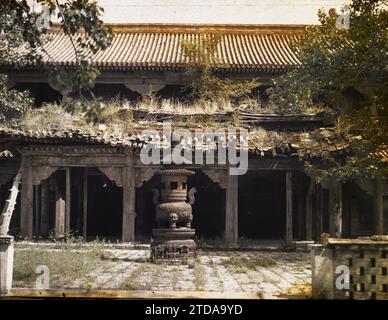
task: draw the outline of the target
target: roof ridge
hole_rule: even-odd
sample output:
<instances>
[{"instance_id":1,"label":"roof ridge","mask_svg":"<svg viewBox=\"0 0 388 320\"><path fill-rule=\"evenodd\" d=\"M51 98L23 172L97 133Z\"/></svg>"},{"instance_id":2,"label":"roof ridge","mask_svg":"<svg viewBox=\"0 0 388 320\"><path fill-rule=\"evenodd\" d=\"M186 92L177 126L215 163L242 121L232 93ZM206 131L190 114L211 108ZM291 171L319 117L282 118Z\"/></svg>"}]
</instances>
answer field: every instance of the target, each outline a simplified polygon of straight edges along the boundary
<instances>
[{"instance_id":1,"label":"roof ridge","mask_svg":"<svg viewBox=\"0 0 388 320\"><path fill-rule=\"evenodd\" d=\"M302 34L309 25L291 24L194 24L172 23L106 23L105 26L111 28L114 33L150 32L161 33L165 32L178 33L225 33L255 33L259 32L265 34ZM60 32L59 24L53 24L52 28L48 31L53 32Z\"/></svg>"}]
</instances>

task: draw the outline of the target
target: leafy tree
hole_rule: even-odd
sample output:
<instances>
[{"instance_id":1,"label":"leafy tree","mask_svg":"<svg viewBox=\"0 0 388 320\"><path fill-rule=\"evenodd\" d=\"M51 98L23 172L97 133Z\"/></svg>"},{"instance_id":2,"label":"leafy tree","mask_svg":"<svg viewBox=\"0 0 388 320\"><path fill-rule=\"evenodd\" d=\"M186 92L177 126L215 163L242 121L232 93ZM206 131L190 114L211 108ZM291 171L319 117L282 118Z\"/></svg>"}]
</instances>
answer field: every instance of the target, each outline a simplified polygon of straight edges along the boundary
<instances>
[{"instance_id":1,"label":"leafy tree","mask_svg":"<svg viewBox=\"0 0 388 320\"><path fill-rule=\"evenodd\" d=\"M226 78L221 78L215 69L220 69L228 67L221 63L217 55L217 49L222 37L218 34L205 34L200 37L199 42L185 41L180 42L184 58L188 64L185 74L187 79L187 84L185 88L189 93L188 97L197 102L209 101L214 102L221 103L227 100L231 100L232 102L236 102L248 96L255 89L260 85L255 79L250 81L237 81Z\"/></svg>"},{"instance_id":2,"label":"leafy tree","mask_svg":"<svg viewBox=\"0 0 388 320\"><path fill-rule=\"evenodd\" d=\"M105 28L100 17L104 9L97 5L97 1L81 0L68 0L64 1L54 0L37 0L36 3L41 5L57 15L60 27L69 40L74 50L77 66L76 70L68 70L60 66L51 66L47 68L42 62L42 56L49 56L43 44L48 40L45 36L48 28L41 28L37 22L41 19L43 12L34 12L26 0L3 0L0 5L0 31L2 32L0 58L7 63L20 66L27 60L34 59L36 63L40 63L46 72L59 83L67 84L69 90L78 93L73 95L72 102L67 98L63 106L70 111L75 111L73 105L80 106L80 110L91 120L95 121L100 112L98 103L85 98L83 92L88 91L94 87L95 79L99 75L99 71L92 63L90 59L91 55L99 50L104 50L110 45L112 38L111 30ZM22 46L27 50L24 56L19 55L17 49Z\"/></svg>"},{"instance_id":3,"label":"leafy tree","mask_svg":"<svg viewBox=\"0 0 388 320\"><path fill-rule=\"evenodd\" d=\"M74 101L67 99L64 107L71 107L73 111L76 104L89 120L96 120L101 112L99 104L94 100L91 104L87 99L83 99L82 91L93 88L95 80L99 73L98 69L94 67L89 59L90 55L106 48L110 45L112 38L111 31L103 27L100 17L104 10L97 5L96 1L80 0L37 0L36 3L47 6L51 12L57 12L61 29L69 38L75 53L78 66L76 72L58 67L47 69L43 63L42 66L46 71L55 76L58 82L64 84L70 84L72 90L77 89L80 97ZM41 14L32 11L26 0L3 0L0 4L0 58L6 63L20 66L27 61L33 59L41 63L42 55L47 54L44 47L46 29L39 27L38 21ZM7 89L7 79L4 75L0 75L0 120L10 124L17 122L32 102L27 92L19 92ZM13 183L10 195L3 210L0 214L0 234L7 234L9 230L9 225L17 198L18 188L23 171L23 159ZM21 45L26 51L26 55L20 55L17 50ZM50 108L51 114L56 113Z\"/></svg>"},{"instance_id":4,"label":"leafy tree","mask_svg":"<svg viewBox=\"0 0 388 320\"><path fill-rule=\"evenodd\" d=\"M318 14L320 25L307 28L305 33L295 45L299 53L300 66L290 71L278 80L274 80L274 86L269 92L271 101L283 112L303 112L307 107L318 106L325 106L337 117L335 135L350 143L349 154L342 158L334 157L322 149L321 153L325 166L318 166L313 163L306 163L308 172L320 179L327 177L335 177L339 179L347 179L357 176L372 176L387 175L386 166L380 152L388 149L388 112L388 20L387 1L377 0L353 0L349 6L350 28L342 29L336 26L338 15L332 12L328 14L321 10Z\"/></svg>"},{"instance_id":5,"label":"leafy tree","mask_svg":"<svg viewBox=\"0 0 388 320\"><path fill-rule=\"evenodd\" d=\"M5 122L11 125L15 125L20 118L33 103L33 100L27 91L22 92L12 89L7 89L7 76L0 74L0 123Z\"/></svg>"}]
</instances>

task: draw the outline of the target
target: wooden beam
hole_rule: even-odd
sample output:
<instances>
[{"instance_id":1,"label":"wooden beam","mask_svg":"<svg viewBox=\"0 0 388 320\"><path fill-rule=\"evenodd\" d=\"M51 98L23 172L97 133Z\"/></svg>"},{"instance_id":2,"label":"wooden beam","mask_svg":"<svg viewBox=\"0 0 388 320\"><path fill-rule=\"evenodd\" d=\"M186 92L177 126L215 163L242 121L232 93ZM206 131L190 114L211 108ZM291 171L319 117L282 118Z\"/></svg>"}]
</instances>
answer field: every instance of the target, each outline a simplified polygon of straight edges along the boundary
<instances>
[{"instance_id":1,"label":"wooden beam","mask_svg":"<svg viewBox=\"0 0 388 320\"><path fill-rule=\"evenodd\" d=\"M83 175L83 194L82 198L83 204L82 209L83 207L83 212L82 216L83 220L82 227L83 225L83 230L82 235L83 233L83 237L86 241L87 235L87 223L88 203L88 168L84 168Z\"/></svg>"},{"instance_id":2,"label":"wooden beam","mask_svg":"<svg viewBox=\"0 0 388 320\"><path fill-rule=\"evenodd\" d=\"M25 159L22 180L21 206L21 234L23 238L28 239L32 239L33 235L33 195L32 174L32 170L31 165L28 159Z\"/></svg>"},{"instance_id":3,"label":"wooden beam","mask_svg":"<svg viewBox=\"0 0 388 320\"><path fill-rule=\"evenodd\" d=\"M337 181L333 181L330 183L329 194L329 230L330 236L340 238L342 237L342 225L343 221L342 202L342 183Z\"/></svg>"},{"instance_id":4,"label":"wooden beam","mask_svg":"<svg viewBox=\"0 0 388 320\"><path fill-rule=\"evenodd\" d=\"M292 199L293 195L292 191L292 173L291 171L287 171L285 175L286 179L286 232L285 239L287 244L291 244L293 240L293 204Z\"/></svg>"},{"instance_id":5,"label":"wooden beam","mask_svg":"<svg viewBox=\"0 0 388 320\"><path fill-rule=\"evenodd\" d=\"M70 168L66 168L65 173L66 171L66 177L65 181L66 185L65 198L65 233L69 233L70 231L71 226L70 222L71 212L71 173Z\"/></svg>"},{"instance_id":6,"label":"wooden beam","mask_svg":"<svg viewBox=\"0 0 388 320\"><path fill-rule=\"evenodd\" d=\"M384 217L383 196L383 183L381 179L382 178L376 178L374 190L373 203L374 201L374 212L375 230L374 230L376 235L383 235L384 233Z\"/></svg>"},{"instance_id":7,"label":"wooden beam","mask_svg":"<svg viewBox=\"0 0 388 320\"><path fill-rule=\"evenodd\" d=\"M227 179L226 188L226 206L225 227L225 240L227 243L234 244L238 243L238 175L230 175L228 169L226 172L227 176L226 181Z\"/></svg>"}]
</instances>

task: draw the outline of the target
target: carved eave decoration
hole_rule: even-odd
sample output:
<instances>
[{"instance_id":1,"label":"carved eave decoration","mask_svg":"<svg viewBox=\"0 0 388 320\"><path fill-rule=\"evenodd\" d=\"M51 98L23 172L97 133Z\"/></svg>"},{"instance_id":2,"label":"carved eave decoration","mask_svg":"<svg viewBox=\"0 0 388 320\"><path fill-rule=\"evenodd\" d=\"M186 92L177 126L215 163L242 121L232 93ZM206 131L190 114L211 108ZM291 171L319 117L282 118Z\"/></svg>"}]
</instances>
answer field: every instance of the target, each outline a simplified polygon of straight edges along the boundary
<instances>
[{"instance_id":1,"label":"carved eave decoration","mask_svg":"<svg viewBox=\"0 0 388 320\"><path fill-rule=\"evenodd\" d=\"M43 181L47 179L54 173L59 169L59 167L51 166L34 166L34 167L32 171L32 184L34 185L38 185Z\"/></svg>"},{"instance_id":2,"label":"carved eave decoration","mask_svg":"<svg viewBox=\"0 0 388 320\"><path fill-rule=\"evenodd\" d=\"M122 179L122 168L120 167L98 167L101 172L112 181L114 181L116 185L116 186L121 187L123 186Z\"/></svg>"},{"instance_id":3,"label":"carved eave decoration","mask_svg":"<svg viewBox=\"0 0 388 320\"><path fill-rule=\"evenodd\" d=\"M107 147L101 146L103 147L77 146L65 146L61 145L51 146L46 145L44 146L27 146L20 148L20 152L25 155L77 155L100 154L124 154L123 148L119 147Z\"/></svg>"},{"instance_id":4,"label":"carved eave decoration","mask_svg":"<svg viewBox=\"0 0 388 320\"><path fill-rule=\"evenodd\" d=\"M222 189L226 189L226 185L227 181L226 182L227 176L227 172L226 170L218 169L202 169L203 173L204 173L215 183L219 185Z\"/></svg>"},{"instance_id":5,"label":"carved eave decoration","mask_svg":"<svg viewBox=\"0 0 388 320\"><path fill-rule=\"evenodd\" d=\"M149 181L154 175L156 173L159 171L157 168L137 168L135 171L135 187L139 188L140 187L144 184L142 183Z\"/></svg>"}]
</instances>

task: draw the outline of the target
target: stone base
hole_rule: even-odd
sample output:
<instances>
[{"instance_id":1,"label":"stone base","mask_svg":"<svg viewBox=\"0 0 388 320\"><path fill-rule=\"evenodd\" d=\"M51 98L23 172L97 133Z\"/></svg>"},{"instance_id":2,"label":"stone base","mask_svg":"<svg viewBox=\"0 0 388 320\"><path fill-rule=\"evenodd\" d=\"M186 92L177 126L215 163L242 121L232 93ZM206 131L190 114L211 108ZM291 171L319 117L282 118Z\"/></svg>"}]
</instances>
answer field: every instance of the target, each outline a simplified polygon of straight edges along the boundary
<instances>
[{"instance_id":1,"label":"stone base","mask_svg":"<svg viewBox=\"0 0 388 320\"><path fill-rule=\"evenodd\" d=\"M13 267L14 249L14 242L12 236L0 236L0 295L6 295L11 290L12 284Z\"/></svg>"},{"instance_id":2,"label":"stone base","mask_svg":"<svg viewBox=\"0 0 388 320\"><path fill-rule=\"evenodd\" d=\"M190 258L195 256L196 248L195 240L191 239L195 236L195 229L185 228L178 228L174 229L164 228L158 228L153 230L153 239L151 243L151 254L152 260L165 259L170 260L184 258Z\"/></svg>"}]
</instances>

